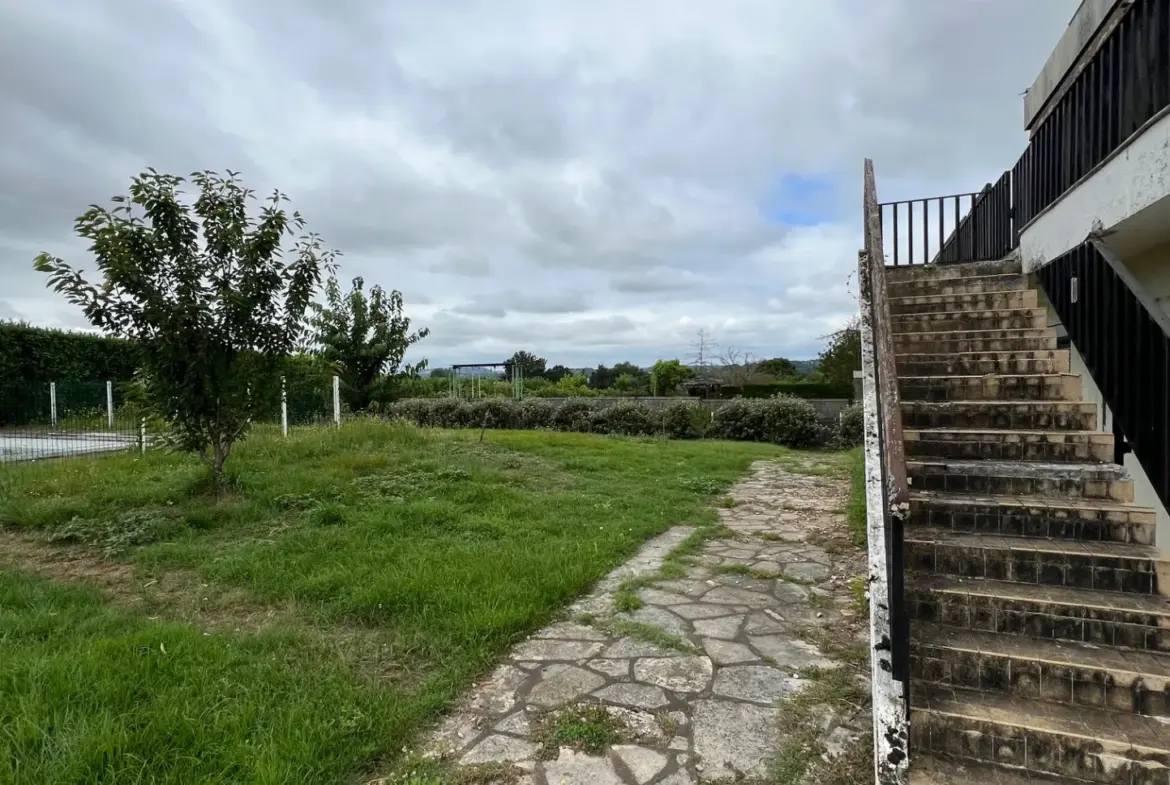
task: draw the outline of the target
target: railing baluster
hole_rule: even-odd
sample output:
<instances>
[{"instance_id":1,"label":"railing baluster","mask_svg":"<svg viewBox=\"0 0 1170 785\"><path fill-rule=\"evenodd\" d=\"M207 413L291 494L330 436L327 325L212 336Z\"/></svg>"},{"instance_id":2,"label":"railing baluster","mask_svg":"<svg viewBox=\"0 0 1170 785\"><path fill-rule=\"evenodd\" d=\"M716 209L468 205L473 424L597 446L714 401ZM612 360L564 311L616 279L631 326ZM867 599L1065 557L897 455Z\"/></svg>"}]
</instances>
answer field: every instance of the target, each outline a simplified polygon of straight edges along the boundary
<instances>
[{"instance_id":1,"label":"railing baluster","mask_svg":"<svg viewBox=\"0 0 1170 785\"><path fill-rule=\"evenodd\" d=\"M914 263L914 242L913 219L914 210L913 209L913 201L907 202L908 212L907 226L908 248L908 264L912 266Z\"/></svg>"}]
</instances>

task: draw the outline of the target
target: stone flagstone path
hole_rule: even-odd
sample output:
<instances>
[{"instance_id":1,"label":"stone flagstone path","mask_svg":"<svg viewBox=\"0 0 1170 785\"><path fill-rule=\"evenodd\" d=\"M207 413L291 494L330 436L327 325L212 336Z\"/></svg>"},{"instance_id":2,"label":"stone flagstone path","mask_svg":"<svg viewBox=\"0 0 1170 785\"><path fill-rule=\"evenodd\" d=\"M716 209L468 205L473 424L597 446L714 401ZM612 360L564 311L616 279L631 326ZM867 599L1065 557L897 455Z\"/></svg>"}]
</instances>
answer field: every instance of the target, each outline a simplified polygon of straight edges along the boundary
<instances>
[{"instance_id":1,"label":"stone flagstone path","mask_svg":"<svg viewBox=\"0 0 1170 785\"><path fill-rule=\"evenodd\" d=\"M836 664L810 641L810 629L845 626L860 633L866 626L853 607L848 581L859 572L860 552L850 554L850 565L815 543L844 532L843 508L848 479L792 474L773 462L756 462L749 476L729 492L737 505L718 512L735 537L707 541L682 578L660 581L637 592L644 605L632 613L616 613L612 598L624 580L656 573L667 556L695 530L678 526L647 544L636 557L603 580L592 594L571 606L569 620L553 624L511 650L504 663L448 716L428 739L426 754L442 756L461 766L493 763L514 765L512 782L536 785L679 785L765 775L778 746L777 704L807 686L800 669ZM534 720L546 711L584 702L600 703L629 730L633 740L595 757L563 747L555 760L540 760L530 733ZM822 738L828 750L838 751L870 729L868 716L825 717ZM665 647L613 632L622 620L652 625L679 639L688 650Z\"/></svg>"}]
</instances>

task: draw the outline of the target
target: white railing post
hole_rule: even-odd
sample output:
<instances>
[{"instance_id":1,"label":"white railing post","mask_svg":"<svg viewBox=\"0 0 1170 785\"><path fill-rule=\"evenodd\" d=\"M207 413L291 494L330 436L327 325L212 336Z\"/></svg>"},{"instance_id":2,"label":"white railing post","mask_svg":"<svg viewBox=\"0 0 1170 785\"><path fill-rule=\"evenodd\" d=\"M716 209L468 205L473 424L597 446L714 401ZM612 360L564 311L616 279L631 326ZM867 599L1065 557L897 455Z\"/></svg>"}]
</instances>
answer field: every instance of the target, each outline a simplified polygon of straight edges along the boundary
<instances>
[{"instance_id":1,"label":"white railing post","mask_svg":"<svg viewBox=\"0 0 1170 785\"><path fill-rule=\"evenodd\" d=\"M288 433L288 412L286 391L285 378L283 375L281 378L281 407L282 429L282 435L287 437Z\"/></svg>"},{"instance_id":2,"label":"white railing post","mask_svg":"<svg viewBox=\"0 0 1170 785\"><path fill-rule=\"evenodd\" d=\"M114 413L113 398L112 381L106 381L106 388L107 412L108 429L113 430L114 424Z\"/></svg>"},{"instance_id":3,"label":"white railing post","mask_svg":"<svg viewBox=\"0 0 1170 785\"><path fill-rule=\"evenodd\" d=\"M146 418L142 417L140 421L140 450L142 454L145 454L147 445L146 438Z\"/></svg>"},{"instance_id":4,"label":"white railing post","mask_svg":"<svg viewBox=\"0 0 1170 785\"><path fill-rule=\"evenodd\" d=\"M57 413L57 399L56 386L55 382L50 382L50 397L51 419L51 424L54 429L57 425L58 420Z\"/></svg>"},{"instance_id":5,"label":"white railing post","mask_svg":"<svg viewBox=\"0 0 1170 785\"><path fill-rule=\"evenodd\" d=\"M333 407L335 424L339 429L341 422L340 393L340 381L339 376L334 375L332 379L333 385Z\"/></svg>"}]
</instances>

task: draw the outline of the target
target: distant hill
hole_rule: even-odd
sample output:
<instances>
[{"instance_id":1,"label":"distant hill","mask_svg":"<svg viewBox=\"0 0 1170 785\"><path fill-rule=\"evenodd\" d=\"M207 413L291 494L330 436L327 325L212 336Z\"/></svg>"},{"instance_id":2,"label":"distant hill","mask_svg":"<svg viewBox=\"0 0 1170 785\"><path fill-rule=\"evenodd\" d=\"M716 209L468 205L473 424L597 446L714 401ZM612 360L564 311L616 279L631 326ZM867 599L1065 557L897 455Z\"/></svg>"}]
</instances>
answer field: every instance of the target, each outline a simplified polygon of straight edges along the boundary
<instances>
[{"instance_id":1,"label":"distant hill","mask_svg":"<svg viewBox=\"0 0 1170 785\"><path fill-rule=\"evenodd\" d=\"M810 373L816 369L819 361L813 358L812 360L792 360L793 364L801 374L806 374Z\"/></svg>"}]
</instances>

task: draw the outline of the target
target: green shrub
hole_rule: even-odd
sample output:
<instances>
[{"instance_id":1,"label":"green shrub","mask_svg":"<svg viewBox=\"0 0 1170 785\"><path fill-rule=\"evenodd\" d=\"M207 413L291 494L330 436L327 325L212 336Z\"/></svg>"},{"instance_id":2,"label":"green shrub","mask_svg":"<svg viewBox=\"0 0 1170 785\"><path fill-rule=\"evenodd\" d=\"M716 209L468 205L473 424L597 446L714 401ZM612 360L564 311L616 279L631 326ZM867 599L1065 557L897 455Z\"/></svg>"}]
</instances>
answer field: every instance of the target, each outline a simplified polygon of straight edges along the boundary
<instances>
[{"instance_id":1,"label":"green shrub","mask_svg":"<svg viewBox=\"0 0 1170 785\"><path fill-rule=\"evenodd\" d=\"M517 408L518 412L518 422L516 427L527 429L543 429L553 427L555 408L551 403L538 399L528 398L522 400Z\"/></svg>"},{"instance_id":2,"label":"green shrub","mask_svg":"<svg viewBox=\"0 0 1170 785\"><path fill-rule=\"evenodd\" d=\"M518 408L513 400L499 398L473 400L467 405L464 416L464 427L503 429L517 427L519 420Z\"/></svg>"},{"instance_id":3,"label":"green shrub","mask_svg":"<svg viewBox=\"0 0 1170 785\"><path fill-rule=\"evenodd\" d=\"M784 395L766 399L736 399L715 411L711 426L711 434L720 438L733 440L770 442L792 447L805 447L817 443L820 430L815 409L805 400Z\"/></svg>"},{"instance_id":4,"label":"green shrub","mask_svg":"<svg viewBox=\"0 0 1170 785\"><path fill-rule=\"evenodd\" d=\"M591 431L591 416L595 407L588 400L574 399L569 399L558 406L553 416L553 425L557 430L566 431Z\"/></svg>"},{"instance_id":5,"label":"green shrub","mask_svg":"<svg viewBox=\"0 0 1170 785\"><path fill-rule=\"evenodd\" d=\"M468 423L470 411L463 402L454 398L442 398L428 401L429 405L426 424L433 427L452 428L464 427Z\"/></svg>"},{"instance_id":6,"label":"green shrub","mask_svg":"<svg viewBox=\"0 0 1170 785\"><path fill-rule=\"evenodd\" d=\"M633 436L651 435L661 430L661 417L659 413L646 404L630 401L621 401L611 406L595 409L590 419L593 431L599 433Z\"/></svg>"},{"instance_id":7,"label":"green shrub","mask_svg":"<svg viewBox=\"0 0 1170 785\"><path fill-rule=\"evenodd\" d=\"M677 439L690 439L701 438L707 431L710 425L711 416L709 410L701 405L683 400L669 403L662 413L662 430L668 438Z\"/></svg>"},{"instance_id":8,"label":"green shrub","mask_svg":"<svg viewBox=\"0 0 1170 785\"><path fill-rule=\"evenodd\" d=\"M854 404L840 411L838 422L838 437L841 447L847 448L862 444L864 437L864 414L860 404Z\"/></svg>"},{"instance_id":9,"label":"green shrub","mask_svg":"<svg viewBox=\"0 0 1170 785\"><path fill-rule=\"evenodd\" d=\"M849 384L838 384L827 382L789 381L778 381L778 382L721 387L718 394L719 398L728 399L739 397L750 398L769 398L780 395L811 399L853 399L853 387Z\"/></svg>"}]
</instances>

